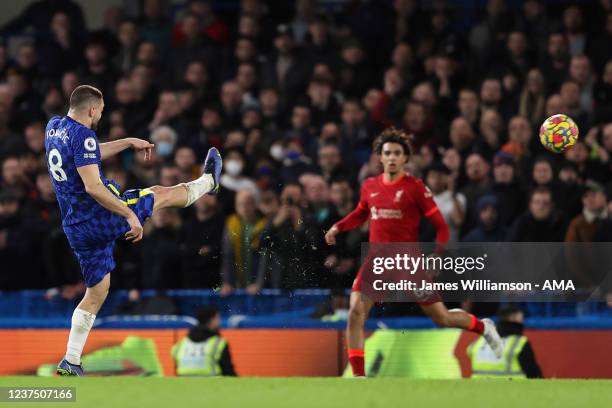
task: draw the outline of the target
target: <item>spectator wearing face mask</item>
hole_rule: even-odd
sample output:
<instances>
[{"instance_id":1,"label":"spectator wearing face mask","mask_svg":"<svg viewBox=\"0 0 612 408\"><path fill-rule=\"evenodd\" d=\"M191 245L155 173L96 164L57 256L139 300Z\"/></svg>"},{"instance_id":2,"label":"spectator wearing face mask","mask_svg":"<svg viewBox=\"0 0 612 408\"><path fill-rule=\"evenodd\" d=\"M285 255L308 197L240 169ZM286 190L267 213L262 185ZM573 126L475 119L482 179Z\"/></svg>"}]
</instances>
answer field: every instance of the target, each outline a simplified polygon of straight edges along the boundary
<instances>
[{"instance_id":1,"label":"spectator wearing face mask","mask_svg":"<svg viewBox=\"0 0 612 408\"><path fill-rule=\"evenodd\" d=\"M150 136L150 140L155 146L155 151L160 158L165 161L172 157L175 147L177 143L178 137L177 133L171 127L162 125L154 129Z\"/></svg>"},{"instance_id":2,"label":"spectator wearing face mask","mask_svg":"<svg viewBox=\"0 0 612 408\"><path fill-rule=\"evenodd\" d=\"M305 155L303 146L299 138L294 138L287 140L284 149L284 158L282 161L283 166L280 172L281 180L284 182L296 182L302 174L309 173L316 173L316 168L309 157Z\"/></svg>"},{"instance_id":3,"label":"spectator wearing face mask","mask_svg":"<svg viewBox=\"0 0 612 408\"><path fill-rule=\"evenodd\" d=\"M223 172L220 179L220 183L219 200L223 209L226 214L230 214L234 212L235 195L239 191L245 190L250 192L255 195L256 199L259 200L259 189L253 180L244 175L245 167L245 159L243 151L237 147L233 147L226 150L224 155Z\"/></svg>"}]
</instances>

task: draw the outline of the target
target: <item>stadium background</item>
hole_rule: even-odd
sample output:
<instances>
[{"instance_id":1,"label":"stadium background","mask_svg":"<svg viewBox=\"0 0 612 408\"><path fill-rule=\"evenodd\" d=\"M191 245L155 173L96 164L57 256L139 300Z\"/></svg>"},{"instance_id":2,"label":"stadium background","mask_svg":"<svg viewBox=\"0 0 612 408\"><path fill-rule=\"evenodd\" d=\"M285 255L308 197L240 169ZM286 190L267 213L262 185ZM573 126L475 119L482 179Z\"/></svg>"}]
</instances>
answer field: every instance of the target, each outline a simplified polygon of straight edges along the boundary
<instances>
[{"instance_id":1,"label":"stadium background","mask_svg":"<svg viewBox=\"0 0 612 408\"><path fill-rule=\"evenodd\" d=\"M0 374L31 373L61 358L70 315L85 287L61 229L58 209L48 179L44 155L44 124L51 115L66 113L66 97L79 82L96 85L104 92L107 106L98 135L102 141L131 136L151 139L157 147L152 165L127 152L105 163L106 176L126 188L177 184L196 175L207 147L222 148L226 172L218 199L207 197L188 210L162 212L148 222L146 238L139 246L118 242L111 294L85 353L120 346L131 336L152 340L161 367L132 371L139 374L174 374L166 350L190 324L197 304L214 303L222 313L239 375L340 375L346 365L342 333L346 293L357 267L361 241L367 238L367 229L343 236L338 248L325 247L322 232L353 208L363 178L381 172L370 146L379 129L393 124L415 134L415 153L408 170L427 181L452 229L452 239L460 241L609 241L611 204L612 102L612 4L608 1L567 2L563 1L357 1L283 2L247 1L176 2L127 0L110 2L24 1L1 5L3 43L0 47L0 281ZM612 363L604 345L610 344L612 321L608 303L583 304L525 304L529 334L546 377L612 377ZM378 309L367 329L386 335L405 334L389 357L415 350L433 356L424 367L400 374L416 377L454 377L469 374L463 353L471 337L451 331L436 331L413 305L393 305ZM581 142L561 157L543 151L536 134L543 118L555 113L569 114L580 126ZM498 304L465 304L478 314L493 315ZM425 332L447 338L434 345L418 335ZM538 187L545 200L530 206L530 192ZM431 239L433 233L423 224L423 240ZM129 372L132 367L117 366L111 372Z\"/></svg>"}]
</instances>

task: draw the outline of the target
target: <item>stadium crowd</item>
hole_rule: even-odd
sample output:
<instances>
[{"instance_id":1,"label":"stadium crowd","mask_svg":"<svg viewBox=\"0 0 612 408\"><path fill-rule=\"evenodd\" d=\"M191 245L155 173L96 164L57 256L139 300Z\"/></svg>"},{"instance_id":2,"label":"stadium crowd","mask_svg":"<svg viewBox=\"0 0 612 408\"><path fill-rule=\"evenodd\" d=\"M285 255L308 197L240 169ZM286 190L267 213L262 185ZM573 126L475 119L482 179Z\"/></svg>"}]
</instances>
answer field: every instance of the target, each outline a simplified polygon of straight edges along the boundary
<instances>
[{"instance_id":1,"label":"stadium crowd","mask_svg":"<svg viewBox=\"0 0 612 408\"><path fill-rule=\"evenodd\" d=\"M53 288L65 298L75 298L83 289L78 268L62 230L59 210L47 171L44 144L46 120L55 115L65 115L68 96L78 84L92 84L104 92L106 107L97 135L101 141L135 136L155 142L155 153L149 162L129 151L104 163L105 175L125 189L186 182L198 175L208 147L221 148L225 164L219 196L203 196L193 207L182 210L161 210L147 223L145 239L136 245L123 241L116 243L117 273L112 273L113 288L145 289L214 287L225 295L240 287L255 295L261 288L349 287L359 265L360 243L367 240L367 227L340 236L337 247L325 246L323 233L355 207L363 180L382 171L376 156L371 154L372 141L388 125L405 129L414 136L414 153L406 170L425 180L451 229L451 241L609 241L612 227L612 120L612 1L604 0L552 7L539 0L525 0L520 7L510 8L501 0L490 0L469 19L469 10L451 7L445 1L346 1L339 10L336 2L297 0L290 6L259 0L243 0L229 8L225 2L190 0L181 8L171 7L162 0L124 1L124 7L110 7L104 15L104 28L88 32L80 5L70 0L40 0L25 8L22 14L0 28L5 40L0 46L0 289ZM562 156L546 152L539 143L538 128L546 117L560 112L571 116L580 128L580 141ZM422 240L433 239L432 228L423 222Z\"/></svg>"}]
</instances>

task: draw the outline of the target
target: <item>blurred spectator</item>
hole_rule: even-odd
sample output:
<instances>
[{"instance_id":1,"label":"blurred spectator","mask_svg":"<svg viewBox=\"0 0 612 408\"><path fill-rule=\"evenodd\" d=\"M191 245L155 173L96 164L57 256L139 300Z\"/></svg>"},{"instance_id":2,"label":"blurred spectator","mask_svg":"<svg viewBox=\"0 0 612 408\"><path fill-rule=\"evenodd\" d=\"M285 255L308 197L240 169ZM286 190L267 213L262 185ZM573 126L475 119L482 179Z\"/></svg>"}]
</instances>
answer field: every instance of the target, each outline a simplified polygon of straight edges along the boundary
<instances>
[{"instance_id":1,"label":"blurred spectator","mask_svg":"<svg viewBox=\"0 0 612 408\"><path fill-rule=\"evenodd\" d=\"M124 20L119 27L118 37L120 48L114 58L114 62L117 69L123 74L128 74L136 64L136 56L138 44L140 37L138 30L137 23L132 20Z\"/></svg>"},{"instance_id":2,"label":"blurred spectator","mask_svg":"<svg viewBox=\"0 0 612 408\"><path fill-rule=\"evenodd\" d=\"M338 177L351 178L351 171L345 166L343 164L342 156L338 145L329 143L321 146L318 151L318 164L320 173L328 183Z\"/></svg>"},{"instance_id":3,"label":"blurred spectator","mask_svg":"<svg viewBox=\"0 0 612 408\"><path fill-rule=\"evenodd\" d=\"M534 68L529 71L522 91L520 96L519 115L524 117L528 117L532 127L539 127L544 119L546 98L546 87L544 78L541 71Z\"/></svg>"},{"instance_id":4,"label":"blurred spectator","mask_svg":"<svg viewBox=\"0 0 612 408\"><path fill-rule=\"evenodd\" d=\"M585 185L585 189L582 197L583 209L581 214L571 220L566 233L565 238L565 242L589 242L593 241L593 236L595 232L597 220L608 218L607 207L607 200L602 186L598 183L589 180Z\"/></svg>"},{"instance_id":5,"label":"blurred spectator","mask_svg":"<svg viewBox=\"0 0 612 408\"><path fill-rule=\"evenodd\" d=\"M477 93L471 89L465 88L459 92L457 105L460 115L467 120L472 127L475 127L479 117L479 99Z\"/></svg>"},{"instance_id":6,"label":"blurred spectator","mask_svg":"<svg viewBox=\"0 0 612 408\"><path fill-rule=\"evenodd\" d=\"M456 192L453 178L449 176L451 171L442 163L436 162L426 169L423 176L427 185L433 194L433 198L449 227L449 243L453 243L459 241L459 230L461 229L465 216L467 205L466 197L461 193Z\"/></svg>"},{"instance_id":7,"label":"blurred spectator","mask_svg":"<svg viewBox=\"0 0 612 408\"><path fill-rule=\"evenodd\" d=\"M155 145L155 150L158 156L165 160L169 158L173 155L178 139L178 135L171 127L162 125L154 129L149 138L151 142Z\"/></svg>"},{"instance_id":8,"label":"blurred spectator","mask_svg":"<svg viewBox=\"0 0 612 408\"><path fill-rule=\"evenodd\" d=\"M226 214L231 214L234 210L234 197L240 191L247 191L255 195L256 200L259 200L259 190L253 180L245 176L246 170L246 166L244 154L239 148L226 149L224 159L223 174L221 175L220 182L221 188L219 194L219 199Z\"/></svg>"},{"instance_id":9,"label":"blurred spectator","mask_svg":"<svg viewBox=\"0 0 612 408\"><path fill-rule=\"evenodd\" d=\"M493 176L494 182L491 191L497 199L497 209L498 221L502 226L507 227L522 213L524 209L525 195L518 181L516 174L516 170L514 157L510 154L505 152L498 152L495 156L493 162Z\"/></svg>"},{"instance_id":10,"label":"blurred spectator","mask_svg":"<svg viewBox=\"0 0 612 408\"><path fill-rule=\"evenodd\" d=\"M467 203L467 210L465 222L465 226L468 231L476 225L477 216L476 209L476 204L481 196L487 193L491 187L491 183L489 175L490 166L480 154L476 153L472 153L466 158L465 163L467 182L460 192L466 197ZM451 150L456 152L456 148Z\"/></svg>"},{"instance_id":11,"label":"blurred spectator","mask_svg":"<svg viewBox=\"0 0 612 408\"><path fill-rule=\"evenodd\" d=\"M303 91L311 70L311 66L301 54L294 43L292 30L290 26L283 24L277 27L274 43L275 52L271 55L262 67L262 83L266 86L275 86L278 90L283 104L296 99L299 95Z\"/></svg>"},{"instance_id":12,"label":"blurred spectator","mask_svg":"<svg viewBox=\"0 0 612 408\"><path fill-rule=\"evenodd\" d=\"M281 194L281 208L266 228L263 234L262 250L257 281L259 287L287 288L314 287L325 287L327 275L323 270L323 260L318 255L318 248L322 248L324 245L322 232L317 225L305 217L304 208L305 200L302 186L297 183L286 183Z\"/></svg>"},{"instance_id":13,"label":"blurred spectator","mask_svg":"<svg viewBox=\"0 0 612 408\"><path fill-rule=\"evenodd\" d=\"M345 234L341 234L337 239L336 245L331 248L331 253L327 255L323 266L329 270L330 276L330 286L333 288L349 287L359 266L356 260L360 257L361 251L361 243L366 238L365 227L350 230ZM337 179L331 182L330 191L330 199L334 211L333 218L333 222L336 222L351 212L355 206L355 195L350 183L346 180L342 179Z\"/></svg>"},{"instance_id":14,"label":"blurred spectator","mask_svg":"<svg viewBox=\"0 0 612 408\"><path fill-rule=\"evenodd\" d=\"M503 117L495 110L488 109L483 111L480 117L479 128L480 135L482 139L481 144L482 153L486 156L488 160L492 159L496 151L498 151L501 146L504 135L503 130L504 132Z\"/></svg>"},{"instance_id":15,"label":"blurred spectator","mask_svg":"<svg viewBox=\"0 0 612 408\"><path fill-rule=\"evenodd\" d=\"M222 278L223 282L220 292L220 296L227 296L236 288L246 288L248 294L255 294L261 289L256 280L262 233L266 225L266 219L258 215L255 195L251 192L242 190L235 195L235 203L236 213L229 216L225 223L222 242Z\"/></svg>"},{"instance_id":16,"label":"blurred spectator","mask_svg":"<svg viewBox=\"0 0 612 408\"><path fill-rule=\"evenodd\" d=\"M567 39L563 33L557 32L551 32L548 36L547 52L542 57L540 64L540 68L547 82L548 94L558 92L561 84L566 77L569 64L569 55Z\"/></svg>"},{"instance_id":17,"label":"blurred spectator","mask_svg":"<svg viewBox=\"0 0 612 408\"><path fill-rule=\"evenodd\" d=\"M177 266L180 262L180 254L178 238L181 224L181 220L178 213L175 209L162 209L155 212L146 239L141 243L142 253L142 263L141 284L140 288L149 289L161 289L179 286L179 277L176 272Z\"/></svg>"},{"instance_id":18,"label":"blurred spectator","mask_svg":"<svg viewBox=\"0 0 612 408\"><path fill-rule=\"evenodd\" d=\"M12 20L8 22L0 29L0 33L5 34L13 34L22 32L27 28L33 28L38 29L49 26L56 12L62 12L69 16L75 27L75 29L81 36L85 31L85 26L82 11L79 5L70 0L58 1L40 0L31 3L16 17Z\"/></svg>"},{"instance_id":19,"label":"blurred spectator","mask_svg":"<svg viewBox=\"0 0 612 408\"><path fill-rule=\"evenodd\" d=\"M537 187L532 191L529 201L529 208L528 212L518 217L509 233L508 241L515 242L560 242L564 240L567 227L567 222L565 216L560 212L554 208L553 196L549 188L543 187Z\"/></svg>"},{"instance_id":20,"label":"blurred spectator","mask_svg":"<svg viewBox=\"0 0 612 408\"><path fill-rule=\"evenodd\" d=\"M582 208L582 200L581 202L582 188L581 183L582 181L579 177L577 167L573 162L565 161L560 164L558 177L559 181L559 187L560 195L564 198L557 202L558 208L562 210L567 216L572 218L580 213Z\"/></svg>"},{"instance_id":21,"label":"blurred spectator","mask_svg":"<svg viewBox=\"0 0 612 408\"><path fill-rule=\"evenodd\" d=\"M107 50L105 44L96 40L91 40L85 47L85 55L86 63L79 73L82 81L96 87L102 91L104 95L111 95L115 83L118 79L119 75L110 63Z\"/></svg>"},{"instance_id":22,"label":"blurred spectator","mask_svg":"<svg viewBox=\"0 0 612 408\"><path fill-rule=\"evenodd\" d=\"M582 10L576 6L570 6L563 11L562 22L565 33L568 39L569 49L569 54L573 57L583 53L587 44L587 38L584 27L584 23Z\"/></svg>"},{"instance_id":23,"label":"blurred spectator","mask_svg":"<svg viewBox=\"0 0 612 408\"><path fill-rule=\"evenodd\" d=\"M221 249L221 243L224 225L224 218L219 208L219 204L215 196L205 195L194 203L192 217L182 225L180 232L179 245L181 257L181 287L187 288L200 287L217 287L220 283Z\"/></svg>"},{"instance_id":24,"label":"blurred spectator","mask_svg":"<svg viewBox=\"0 0 612 408\"><path fill-rule=\"evenodd\" d=\"M475 227L465 235L462 241L467 242L496 242L505 241L507 232L505 227L499 222L498 203L497 198L493 195L485 195L480 198L477 203L478 217L478 225Z\"/></svg>"}]
</instances>

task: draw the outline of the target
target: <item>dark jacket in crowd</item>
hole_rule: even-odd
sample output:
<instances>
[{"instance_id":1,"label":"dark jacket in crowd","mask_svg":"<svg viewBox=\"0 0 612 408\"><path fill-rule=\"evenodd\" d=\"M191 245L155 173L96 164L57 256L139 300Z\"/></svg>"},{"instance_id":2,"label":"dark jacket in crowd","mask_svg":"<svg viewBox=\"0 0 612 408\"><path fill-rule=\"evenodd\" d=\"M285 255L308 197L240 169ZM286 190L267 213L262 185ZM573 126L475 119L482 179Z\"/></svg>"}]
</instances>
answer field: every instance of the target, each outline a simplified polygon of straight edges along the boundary
<instances>
[{"instance_id":1,"label":"dark jacket in crowd","mask_svg":"<svg viewBox=\"0 0 612 408\"><path fill-rule=\"evenodd\" d=\"M565 236L568 223L566 218L561 212L554 210L549 218L541 221L534 219L530 212L524 214L517 219L509 233L507 240L511 242L564 242Z\"/></svg>"}]
</instances>

